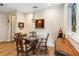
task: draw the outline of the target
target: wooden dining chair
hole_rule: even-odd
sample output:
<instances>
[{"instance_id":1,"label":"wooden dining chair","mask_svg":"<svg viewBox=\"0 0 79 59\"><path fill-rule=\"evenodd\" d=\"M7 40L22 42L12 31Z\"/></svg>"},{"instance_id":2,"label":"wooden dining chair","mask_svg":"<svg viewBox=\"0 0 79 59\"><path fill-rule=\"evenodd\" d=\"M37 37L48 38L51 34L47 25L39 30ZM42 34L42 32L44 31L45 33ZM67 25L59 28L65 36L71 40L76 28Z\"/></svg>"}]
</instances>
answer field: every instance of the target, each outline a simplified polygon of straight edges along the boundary
<instances>
[{"instance_id":1,"label":"wooden dining chair","mask_svg":"<svg viewBox=\"0 0 79 59\"><path fill-rule=\"evenodd\" d=\"M27 36L27 33L23 33L22 36L25 37Z\"/></svg>"},{"instance_id":2,"label":"wooden dining chair","mask_svg":"<svg viewBox=\"0 0 79 59\"><path fill-rule=\"evenodd\" d=\"M16 46L17 54L18 56L21 52L22 56L24 51L23 49L23 45L21 37L20 38L21 33L16 33L14 38L16 42Z\"/></svg>"},{"instance_id":3,"label":"wooden dining chair","mask_svg":"<svg viewBox=\"0 0 79 59\"><path fill-rule=\"evenodd\" d=\"M14 38L16 42L16 45L17 55L20 55L21 53L22 56L27 55L30 50L31 50L31 46L29 46L26 42L26 40L24 40L21 33L17 33L17 35L16 33Z\"/></svg>"},{"instance_id":4,"label":"wooden dining chair","mask_svg":"<svg viewBox=\"0 0 79 59\"><path fill-rule=\"evenodd\" d=\"M31 31L30 34L31 37L35 37L36 35L36 31Z\"/></svg>"},{"instance_id":5,"label":"wooden dining chair","mask_svg":"<svg viewBox=\"0 0 79 59\"><path fill-rule=\"evenodd\" d=\"M47 55L47 49L48 51L47 46L47 42L49 35L49 33L48 33L46 38L41 38L41 41L39 43L39 48L38 46L39 50L41 48L42 49L43 47L45 52Z\"/></svg>"}]
</instances>

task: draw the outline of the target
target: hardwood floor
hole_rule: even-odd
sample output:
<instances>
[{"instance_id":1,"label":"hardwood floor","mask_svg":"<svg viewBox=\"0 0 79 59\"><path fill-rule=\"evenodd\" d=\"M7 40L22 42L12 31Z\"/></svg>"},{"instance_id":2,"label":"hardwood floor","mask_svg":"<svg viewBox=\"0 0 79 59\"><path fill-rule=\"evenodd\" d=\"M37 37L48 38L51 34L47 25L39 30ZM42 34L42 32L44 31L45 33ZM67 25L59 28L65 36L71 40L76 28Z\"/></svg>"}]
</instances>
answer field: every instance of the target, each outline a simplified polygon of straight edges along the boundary
<instances>
[{"instance_id":1,"label":"hardwood floor","mask_svg":"<svg viewBox=\"0 0 79 59\"><path fill-rule=\"evenodd\" d=\"M74 56L79 56L79 53L78 52L72 45L69 41L69 39L65 38L66 39L60 38L58 38L55 42L55 47L56 51L59 51L65 54L65 55Z\"/></svg>"},{"instance_id":2,"label":"hardwood floor","mask_svg":"<svg viewBox=\"0 0 79 59\"><path fill-rule=\"evenodd\" d=\"M0 56L16 56L16 47L15 42L0 42ZM54 55L54 49L52 47L48 47L48 56L50 56Z\"/></svg>"},{"instance_id":3,"label":"hardwood floor","mask_svg":"<svg viewBox=\"0 0 79 59\"><path fill-rule=\"evenodd\" d=\"M1 42L0 45L0 56L16 56L16 51L15 42Z\"/></svg>"},{"instance_id":4,"label":"hardwood floor","mask_svg":"<svg viewBox=\"0 0 79 59\"><path fill-rule=\"evenodd\" d=\"M54 48L52 47L48 47L48 56L55 56L54 53Z\"/></svg>"}]
</instances>

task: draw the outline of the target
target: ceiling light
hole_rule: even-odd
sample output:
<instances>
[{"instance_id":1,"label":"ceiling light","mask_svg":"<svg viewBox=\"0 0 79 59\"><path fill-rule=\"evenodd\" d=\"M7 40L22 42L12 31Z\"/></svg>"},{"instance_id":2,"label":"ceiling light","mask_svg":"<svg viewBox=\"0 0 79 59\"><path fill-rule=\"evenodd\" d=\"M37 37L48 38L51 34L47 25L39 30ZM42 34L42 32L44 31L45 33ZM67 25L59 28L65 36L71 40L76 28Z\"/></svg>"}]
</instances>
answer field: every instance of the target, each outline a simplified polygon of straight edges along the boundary
<instances>
[{"instance_id":1,"label":"ceiling light","mask_svg":"<svg viewBox=\"0 0 79 59\"><path fill-rule=\"evenodd\" d=\"M32 7L35 8L37 8L37 6Z\"/></svg>"},{"instance_id":2,"label":"ceiling light","mask_svg":"<svg viewBox=\"0 0 79 59\"><path fill-rule=\"evenodd\" d=\"M34 23L36 19L37 16L35 12L34 11L34 10L39 7L35 6L33 7L33 13L32 22Z\"/></svg>"},{"instance_id":3,"label":"ceiling light","mask_svg":"<svg viewBox=\"0 0 79 59\"><path fill-rule=\"evenodd\" d=\"M51 3L48 3L48 5L49 7Z\"/></svg>"}]
</instances>

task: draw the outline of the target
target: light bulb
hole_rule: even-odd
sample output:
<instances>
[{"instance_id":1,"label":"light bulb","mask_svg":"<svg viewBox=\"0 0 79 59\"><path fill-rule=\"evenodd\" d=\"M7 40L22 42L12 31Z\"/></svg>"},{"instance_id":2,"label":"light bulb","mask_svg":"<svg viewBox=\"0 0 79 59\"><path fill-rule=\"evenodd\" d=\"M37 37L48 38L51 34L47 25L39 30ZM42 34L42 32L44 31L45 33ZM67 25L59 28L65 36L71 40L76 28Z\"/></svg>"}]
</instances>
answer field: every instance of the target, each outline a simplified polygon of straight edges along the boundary
<instances>
[{"instance_id":1,"label":"light bulb","mask_svg":"<svg viewBox=\"0 0 79 59\"><path fill-rule=\"evenodd\" d=\"M51 3L48 3L48 5L49 7Z\"/></svg>"}]
</instances>

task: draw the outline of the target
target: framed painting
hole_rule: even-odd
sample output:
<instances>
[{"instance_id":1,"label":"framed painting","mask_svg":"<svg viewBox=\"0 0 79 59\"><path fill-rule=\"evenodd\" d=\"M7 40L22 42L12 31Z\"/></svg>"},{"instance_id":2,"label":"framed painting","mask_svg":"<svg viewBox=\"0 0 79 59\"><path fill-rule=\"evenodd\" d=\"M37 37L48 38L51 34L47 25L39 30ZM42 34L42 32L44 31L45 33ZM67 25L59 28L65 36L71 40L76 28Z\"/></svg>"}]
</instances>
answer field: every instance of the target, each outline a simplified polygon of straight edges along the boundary
<instances>
[{"instance_id":1,"label":"framed painting","mask_svg":"<svg viewBox=\"0 0 79 59\"><path fill-rule=\"evenodd\" d=\"M35 24L35 28L44 28L44 19L36 19Z\"/></svg>"},{"instance_id":2,"label":"framed painting","mask_svg":"<svg viewBox=\"0 0 79 59\"><path fill-rule=\"evenodd\" d=\"M23 29L24 27L24 23L22 22L18 22L18 27L19 29Z\"/></svg>"}]
</instances>

